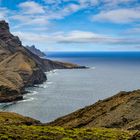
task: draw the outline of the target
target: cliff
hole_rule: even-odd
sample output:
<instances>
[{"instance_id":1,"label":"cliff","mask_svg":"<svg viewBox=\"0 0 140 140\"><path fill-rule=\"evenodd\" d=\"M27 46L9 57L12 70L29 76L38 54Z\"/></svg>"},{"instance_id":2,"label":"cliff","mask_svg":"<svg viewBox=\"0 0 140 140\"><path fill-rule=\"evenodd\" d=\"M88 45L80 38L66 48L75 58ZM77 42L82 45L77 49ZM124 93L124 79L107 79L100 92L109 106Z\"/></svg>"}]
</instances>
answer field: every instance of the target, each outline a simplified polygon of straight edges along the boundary
<instances>
[{"instance_id":1,"label":"cliff","mask_svg":"<svg viewBox=\"0 0 140 140\"><path fill-rule=\"evenodd\" d=\"M32 86L35 84L40 84L44 82L47 78L46 79L46 74L43 72L58 68L69 68L69 66L65 64L58 62L57 63L50 60L42 59L38 56L33 53L23 46L20 40L17 36L12 35L10 32L9 25L4 21L0 21L0 102L7 102L16 100L20 100L24 97L22 97L22 93L24 93L24 88L28 86ZM72 64L71 67L75 68L79 68L80 67Z\"/></svg>"},{"instance_id":2,"label":"cliff","mask_svg":"<svg viewBox=\"0 0 140 140\"><path fill-rule=\"evenodd\" d=\"M32 53L25 49L18 37L15 36L10 33L9 28L9 24L4 21L0 21L0 102L6 102L15 100L22 99L22 92L24 92L24 88L27 86L30 86L34 84L38 84L43 82L46 80L46 76L44 73L45 68L42 61L42 64L40 60L34 55Z\"/></svg>"},{"instance_id":3,"label":"cliff","mask_svg":"<svg viewBox=\"0 0 140 140\"><path fill-rule=\"evenodd\" d=\"M85 128L98 127L115 128L119 128L129 130L140 130L140 90L134 90L136 91L128 92L121 92L114 96L104 100L98 102L92 105L86 107L70 114L63 117L59 118L52 122L47 125L54 126L61 126L67 128Z\"/></svg>"}]
</instances>

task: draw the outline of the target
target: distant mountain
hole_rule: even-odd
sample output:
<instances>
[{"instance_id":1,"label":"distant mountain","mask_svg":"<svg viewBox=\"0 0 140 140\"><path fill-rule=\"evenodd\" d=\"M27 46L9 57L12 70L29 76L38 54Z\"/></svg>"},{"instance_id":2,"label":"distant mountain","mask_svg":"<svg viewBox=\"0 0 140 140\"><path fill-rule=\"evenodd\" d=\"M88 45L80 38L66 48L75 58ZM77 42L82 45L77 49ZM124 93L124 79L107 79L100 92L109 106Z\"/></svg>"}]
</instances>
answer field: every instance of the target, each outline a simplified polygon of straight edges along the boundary
<instances>
[{"instance_id":1,"label":"distant mountain","mask_svg":"<svg viewBox=\"0 0 140 140\"><path fill-rule=\"evenodd\" d=\"M39 56L40 57L45 57L46 55L46 54L35 47L35 45L31 45L33 46L27 46L25 47L33 53Z\"/></svg>"}]
</instances>

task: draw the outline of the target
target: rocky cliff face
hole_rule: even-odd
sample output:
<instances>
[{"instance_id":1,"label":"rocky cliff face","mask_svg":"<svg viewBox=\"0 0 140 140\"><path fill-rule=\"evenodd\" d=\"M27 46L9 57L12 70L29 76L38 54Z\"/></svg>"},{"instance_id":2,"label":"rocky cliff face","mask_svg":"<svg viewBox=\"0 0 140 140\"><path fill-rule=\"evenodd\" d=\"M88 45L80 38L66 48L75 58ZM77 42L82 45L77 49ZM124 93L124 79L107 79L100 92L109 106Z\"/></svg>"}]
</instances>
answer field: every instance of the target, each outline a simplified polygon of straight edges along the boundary
<instances>
[{"instance_id":1,"label":"rocky cliff face","mask_svg":"<svg viewBox=\"0 0 140 140\"><path fill-rule=\"evenodd\" d=\"M88 128L97 127L116 128L121 128L129 130L140 130L140 90L135 90L137 91L127 92L121 92L118 94L114 96L104 100L100 101L90 106L88 106L75 112L68 115L60 118L48 124L48 125L55 126L62 126L68 128Z\"/></svg>"},{"instance_id":2,"label":"rocky cliff face","mask_svg":"<svg viewBox=\"0 0 140 140\"><path fill-rule=\"evenodd\" d=\"M23 92L25 86L30 86L34 84L38 84L44 82L46 79L46 75L45 75L43 70L45 70L46 69L44 65L43 64L43 60L41 63L41 60L38 60L37 56L33 55L32 53L25 49L18 37L15 36L10 33L8 23L7 23L4 21L0 21L0 102L5 102L20 99L22 99L22 90Z\"/></svg>"},{"instance_id":3,"label":"rocky cliff face","mask_svg":"<svg viewBox=\"0 0 140 140\"><path fill-rule=\"evenodd\" d=\"M12 35L10 32L9 25L4 21L0 21L0 102L5 102L17 100L22 99L22 92L24 92L24 88L28 86L31 86L35 84L39 84L43 82L47 79L45 73L43 72L47 71L58 68L58 69L69 68L80 68L80 66L72 64L59 62L54 62L50 60L44 59L42 59L38 56L23 46L20 40L17 36Z\"/></svg>"}]
</instances>

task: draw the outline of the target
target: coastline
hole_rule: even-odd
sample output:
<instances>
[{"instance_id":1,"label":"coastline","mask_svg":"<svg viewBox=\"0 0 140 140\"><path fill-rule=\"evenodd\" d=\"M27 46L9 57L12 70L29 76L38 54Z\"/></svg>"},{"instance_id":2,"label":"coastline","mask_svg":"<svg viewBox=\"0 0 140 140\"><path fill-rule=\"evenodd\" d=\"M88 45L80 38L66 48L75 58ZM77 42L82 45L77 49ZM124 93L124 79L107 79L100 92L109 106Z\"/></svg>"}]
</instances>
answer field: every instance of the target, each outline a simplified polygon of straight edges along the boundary
<instances>
[{"instance_id":1,"label":"coastline","mask_svg":"<svg viewBox=\"0 0 140 140\"><path fill-rule=\"evenodd\" d=\"M106 139L111 140L138 140L140 137L140 123L139 108L140 90L136 90L129 92L121 92L113 96L101 101L99 101L92 105L81 109L77 111L60 118L52 122L46 124L32 118L26 117L15 113L5 112L0 112L0 137L3 138L3 137L15 139L19 139L21 140L26 138L31 139L60 140L64 139L77 140L83 140L87 139L90 140L97 139L102 140ZM22 131L21 136L17 135ZM120 116L117 120L116 117L117 116ZM115 112L115 116L112 114ZM24 131L24 136L23 134Z\"/></svg>"},{"instance_id":2,"label":"coastline","mask_svg":"<svg viewBox=\"0 0 140 140\"><path fill-rule=\"evenodd\" d=\"M56 127L54 126L62 127L70 129L75 128L102 128L100 127L107 128L114 128L126 130L140 130L140 114L138 113L140 110L139 105L140 93L140 89L128 92L122 91L112 96L102 100L100 100L91 105L87 106L84 107L64 116L58 118L53 121L46 123L39 122L41 123L39 124L43 126L47 126Z\"/></svg>"},{"instance_id":3,"label":"coastline","mask_svg":"<svg viewBox=\"0 0 140 140\"><path fill-rule=\"evenodd\" d=\"M101 100L92 105L85 107L65 116L59 118L49 123L41 123L40 121L14 113L6 112L0 112L0 139L7 139L18 140L27 139L56 140L89 140L98 139L102 140L107 139L119 140L117 139L126 140L136 140L140 138L140 90L136 90L131 92L127 92L123 91L113 96L103 100ZM87 68L87 67L69 63L54 61L46 59L41 59L41 58L25 48L22 43L18 37L11 34L8 23L4 21L0 21L0 101L4 103L22 100L25 93L25 88L40 84L46 81L47 79L45 72L56 69L83 69Z\"/></svg>"},{"instance_id":4,"label":"coastline","mask_svg":"<svg viewBox=\"0 0 140 140\"><path fill-rule=\"evenodd\" d=\"M47 63L47 71L45 72L49 72L57 69L86 69L90 67L82 66L78 66L80 65L65 62L53 61L46 59L42 60L46 62L44 63ZM20 95L13 95L15 96L11 95L13 96L0 97L0 103L5 103L18 101L23 100L23 96L24 94L28 94L28 93L25 89L25 88L30 87L34 87L34 85L41 84L46 81L48 80L46 79L38 83L30 83L30 85L24 86L24 87L20 93ZM0 90L2 89L0 86ZM8 92L10 92L9 90Z\"/></svg>"},{"instance_id":5,"label":"coastline","mask_svg":"<svg viewBox=\"0 0 140 140\"><path fill-rule=\"evenodd\" d=\"M32 52L22 45L22 43L18 37L10 33L10 31L9 24L4 21L0 21L0 102L2 103L16 101L24 99L22 94L25 93L25 89L26 87L30 87L36 84L40 84L47 80L47 75L46 77L45 72L55 69L74 69L85 68L87 67L76 65L77 64L65 63L56 61L52 61L47 59L43 59L38 56Z\"/></svg>"}]
</instances>

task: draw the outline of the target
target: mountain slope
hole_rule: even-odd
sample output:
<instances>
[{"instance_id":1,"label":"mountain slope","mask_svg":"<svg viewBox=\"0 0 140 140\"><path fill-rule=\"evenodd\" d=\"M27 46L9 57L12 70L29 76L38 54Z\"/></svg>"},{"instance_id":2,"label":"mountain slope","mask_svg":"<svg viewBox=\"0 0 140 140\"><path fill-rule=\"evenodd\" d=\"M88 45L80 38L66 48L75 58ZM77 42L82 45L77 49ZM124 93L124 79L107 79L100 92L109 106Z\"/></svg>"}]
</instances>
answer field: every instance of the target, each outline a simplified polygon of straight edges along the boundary
<instances>
[{"instance_id":1,"label":"mountain slope","mask_svg":"<svg viewBox=\"0 0 140 140\"><path fill-rule=\"evenodd\" d=\"M91 128L85 129L82 128L78 129L66 129L62 127L56 127L44 126L38 121L28 117L25 117L15 113L1 112L0 113L0 139L3 140L26 140L24 139L31 140L130 140L138 138L138 133L130 131L126 131L117 129L95 128Z\"/></svg>"},{"instance_id":2,"label":"mountain slope","mask_svg":"<svg viewBox=\"0 0 140 140\"><path fill-rule=\"evenodd\" d=\"M48 124L48 125L53 126L60 126L68 128L86 128L97 127L116 128L121 128L131 130L140 130L140 90L135 90L137 91L127 92L121 92L118 94L109 98L98 102L92 105L86 107L77 111L60 118Z\"/></svg>"}]
</instances>

